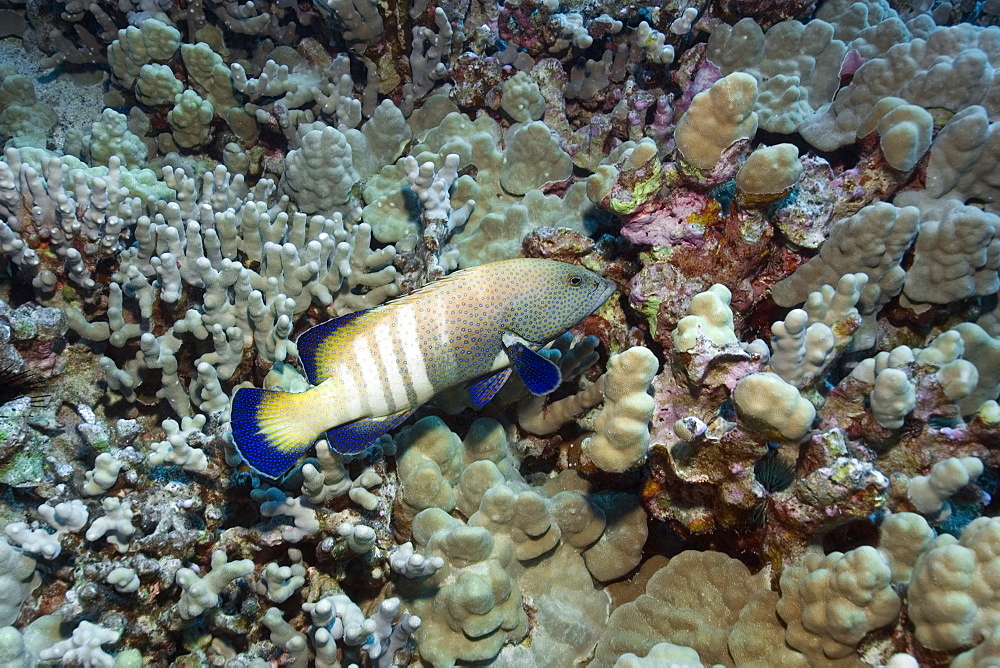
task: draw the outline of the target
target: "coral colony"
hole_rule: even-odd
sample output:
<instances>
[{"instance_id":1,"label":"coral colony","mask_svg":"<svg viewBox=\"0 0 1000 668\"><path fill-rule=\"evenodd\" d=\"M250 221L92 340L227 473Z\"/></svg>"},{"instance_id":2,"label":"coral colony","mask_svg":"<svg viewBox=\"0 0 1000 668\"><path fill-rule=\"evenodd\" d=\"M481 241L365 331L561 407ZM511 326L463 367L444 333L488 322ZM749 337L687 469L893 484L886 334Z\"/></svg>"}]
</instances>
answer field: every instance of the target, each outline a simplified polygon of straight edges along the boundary
<instances>
[{"instance_id":1,"label":"coral colony","mask_svg":"<svg viewBox=\"0 0 1000 668\"><path fill-rule=\"evenodd\" d=\"M987 666L1000 664L1000 404L1000 3L950 0L505 1L287 0L0 0L0 667L531 666ZM340 453L321 437L284 476L263 477L235 446L245 412L232 407L244 387L298 394L309 390L316 344L302 331L374 307L464 270L514 258L554 259L607 281L614 295L562 335L547 304L524 306L521 324L547 331L545 349L499 335L516 372L433 386L434 398L417 406L399 384L416 370L370 362L352 382L417 410L359 452ZM488 289L520 299L537 286L509 275ZM434 315L458 333L477 303ZM555 383L539 384L517 364L526 356Z\"/></svg>"}]
</instances>

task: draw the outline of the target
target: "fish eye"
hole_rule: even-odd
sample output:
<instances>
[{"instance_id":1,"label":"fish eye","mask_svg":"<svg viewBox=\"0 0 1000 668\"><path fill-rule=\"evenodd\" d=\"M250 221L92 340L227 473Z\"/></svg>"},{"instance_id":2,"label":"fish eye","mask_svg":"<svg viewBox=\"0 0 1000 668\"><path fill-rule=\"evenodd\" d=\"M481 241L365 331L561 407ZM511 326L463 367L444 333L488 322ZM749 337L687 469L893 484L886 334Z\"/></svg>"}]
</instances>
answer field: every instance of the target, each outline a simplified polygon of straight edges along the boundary
<instances>
[{"instance_id":1,"label":"fish eye","mask_svg":"<svg viewBox=\"0 0 1000 668\"><path fill-rule=\"evenodd\" d=\"M578 276L574 276L569 279L569 281L570 285L575 287L579 286L583 283L583 279Z\"/></svg>"}]
</instances>

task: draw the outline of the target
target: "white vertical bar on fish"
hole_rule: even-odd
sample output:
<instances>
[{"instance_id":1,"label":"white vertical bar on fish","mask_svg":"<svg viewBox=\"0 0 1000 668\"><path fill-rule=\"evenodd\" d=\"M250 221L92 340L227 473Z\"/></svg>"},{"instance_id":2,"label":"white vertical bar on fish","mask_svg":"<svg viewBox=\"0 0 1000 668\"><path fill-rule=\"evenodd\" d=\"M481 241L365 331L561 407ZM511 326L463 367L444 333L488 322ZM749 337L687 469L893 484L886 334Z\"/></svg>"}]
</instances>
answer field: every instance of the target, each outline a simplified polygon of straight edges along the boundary
<instances>
[{"instance_id":1,"label":"white vertical bar on fish","mask_svg":"<svg viewBox=\"0 0 1000 668\"><path fill-rule=\"evenodd\" d=\"M361 371L362 380L364 387L364 395L367 399L369 409L375 415L385 415L388 407L381 381L381 375L376 361L365 337L359 337L353 344L354 353Z\"/></svg>"},{"instance_id":2,"label":"white vertical bar on fish","mask_svg":"<svg viewBox=\"0 0 1000 668\"><path fill-rule=\"evenodd\" d=\"M405 363L405 368L410 377L413 389L418 397L432 396L434 390L427 374L425 361L420 348L417 328L412 304L398 309L397 330L400 337L400 342Z\"/></svg>"},{"instance_id":3,"label":"white vertical bar on fish","mask_svg":"<svg viewBox=\"0 0 1000 668\"><path fill-rule=\"evenodd\" d=\"M394 348L391 329L390 325L380 325L374 330L373 334L378 350L379 357L382 363L385 378L388 382L395 409L399 410L408 405L408 399L404 382L400 372L399 365Z\"/></svg>"},{"instance_id":4,"label":"white vertical bar on fish","mask_svg":"<svg viewBox=\"0 0 1000 668\"><path fill-rule=\"evenodd\" d=\"M354 376L345 365L340 365L338 373L335 374L336 383L321 383L317 388L326 388L332 406L336 406L336 410L350 419L355 419L364 414L359 388Z\"/></svg>"}]
</instances>

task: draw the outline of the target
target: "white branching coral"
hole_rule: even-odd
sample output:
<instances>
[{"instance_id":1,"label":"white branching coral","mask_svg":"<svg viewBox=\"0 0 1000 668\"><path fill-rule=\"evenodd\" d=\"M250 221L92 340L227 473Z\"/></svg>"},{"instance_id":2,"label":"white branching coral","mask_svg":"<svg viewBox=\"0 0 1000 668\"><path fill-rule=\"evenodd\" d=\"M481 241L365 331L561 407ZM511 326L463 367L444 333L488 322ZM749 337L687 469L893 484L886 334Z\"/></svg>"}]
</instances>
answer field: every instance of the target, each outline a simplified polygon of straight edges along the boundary
<instances>
[{"instance_id":1,"label":"white branching coral","mask_svg":"<svg viewBox=\"0 0 1000 668\"><path fill-rule=\"evenodd\" d=\"M353 482L343 464L343 457L329 446L324 439L317 443L315 460L306 460L301 469L303 480L301 487L302 496L315 505L321 504L330 499L338 497L348 492L352 487Z\"/></svg>"},{"instance_id":2,"label":"white branching coral","mask_svg":"<svg viewBox=\"0 0 1000 668\"><path fill-rule=\"evenodd\" d=\"M70 638L56 643L48 648L41 650L38 657L44 660L57 660L66 665L77 665L98 668L110 668L115 665L114 657L104 651L100 645L116 642L122 631L108 629L84 620L74 630Z\"/></svg>"},{"instance_id":3,"label":"white branching coral","mask_svg":"<svg viewBox=\"0 0 1000 668\"><path fill-rule=\"evenodd\" d=\"M6 206L12 216L24 206L32 207L32 225L49 231L55 250L73 239L64 230L93 239L105 253L119 252L119 264L109 289L107 322L88 322L79 309L69 308L66 315L73 329L91 341L107 340L117 349L139 337L139 351L122 365L109 354L100 361L110 388L132 401L147 369L160 370L163 382L157 396L166 399L180 417L190 417L196 410L207 414L228 408L228 399L220 383L232 379L250 345L267 360L283 360L296 351L290 337L296 320L313 302L343 313L373 306L398 293L393 246L371 250L371 230L365 223L347 227L339 213L330 218L283 211L269 204L276 192L273 182L263 180L250 192L239 175L233 176L221 166L197 179L167 167L162 174L173 195L157 202L125 197L129 192L119 185L126 176L113 158L106 179L93 179L94 190L79 188L74 193L96 198L112 186L106 202L85 227L76 222L76 202L57 204L52 200L62 189L62 164L52 160L44 182L30 166L20 164L17 152L8 152L8 162L0 162L0 207ZM177 304L194 290L202 296L160 333L151 331L154 303ZM189 337L206 342L207 351L195 360L196 377L186 382L178 373L177 353ZM47 286L55 283L14 238L9 244L22 259L21 266ZM119 233L124 226L133 226L137 244L123 251L118 244ZM73 205L73 224L55 214ZM18 190L18 175L21 171L31 188ZM87 180L83 171L69 172L72 179ZM183 464L200 467L195 458Z\"/></svg>"},{"instance_id":4,"label":"white branching coral","mask_svg":"<svg viewBox=\"0 0 1000 668\"><path fill-rule=\"evenodd\" d=\"M284 566L272 561L266 565L257 586L258 592L266 595L268 599L276 603L281 603L288 599L305 584L306 570L302 563L302 554L300 550L294 549L289 549L288 554L291 564Z\"/></svg>"},{"instance_id":5,"label":"white branching coral","mask_svg":"<svg viewBox=\"0 0 1000 668\"><path fill-rule=\"evenodd\" d=\"M356 524L349 522L341 522L337 528L337 532L344 540L350 550L355 553L362 554L371 551L376 543L377 535L375 531L372 527L362 524Z\"/></svg>"},{"instance_id":6,"label":"white branching coral","mask_svg":"<svg viewBox=\"0 0 1000 668\"><path fill-rule=\"evenodd\" d=\"M85 472L85 481L81 490L85 495L92 496L103 494L113 487L116 482L122 467L122 462L109 453L102 453L96 457L94 469Z\"/></svg>"},{"instance_id":7,"label":"white branching coral","mask_svg":"<svg viewBox=\"0 0 1000 668\"><path fill-rule=\"evenodd\" d=\"M85 534L85 538L89 541L94 541L103 537L110 543L116 547L119 552L127 552L128 544L136 530L132 523L134 514L131 508L131 502L127 500L123 501L116 497L107 497L102 502L102 508L105 513L102 517L96 518Z\"/></svg>"},{"instance_id":8,"label":"white branching coral","mask_svg":"<svg viewBox=\"0 0 1000 668\"><path fill-rule=\"evenodd\" d=\"M191 568L180 568L176 574L176 582L183 590L176 609L183 619L192 619L200 615L206 610L219 606L222 590L232 581L250 574L254 569L253 560L247 559L230 562L225 552L221 550L212 552L210 572L201 577Z\"/></svg>"},{"instance_id":9,"label":"white branching coral","mask_svg":"<svg viewBox=\"0 0 1000 668\"><path fill-rule=\"evenodd\" d=\"M165 419L162 425L166 435L166 439L153 444L153 450L148 457L149 463L153 466L168 464L176 465L186 470L194 472L204 472L208 466L207 458L204 451L191 446L191 439L205 438L201 431L206 421L205 415L197 415L193 417L184 417L179 425L174 419Z\"/></svg>"},{"instance_id":10,"label":"white branching coral","mask_svg":"<svg viewBox=\"0 0 1000 668\"><path fill-rule=\"evenodd\" d=\"M6 626L13 624L20 614L20 607L23 602L40 583L41 579L35 569L36 561L23 554L17 549L10 546L7 541L0 537L0 625Z\"/></svg>"},{"instance_id":11,"label":"white branching coral","mask_svg":"<svg viewBox=\"0 0 1000 668\"><path fill-rule=\"evenodd\" d=\"M45 559L53 559L61 553L61 545L57 537L40 528L32 529L26 522L11 522L4 527L4 532L8 538L21 548L25 553Z\"/></svg>"},{"instance_id":12,"label":"white branching coral","mask_svg":"<svg viewBox=\"0 0 1000 668\"><path fill-rule=\"evenodd\" d=\"M393 571L409 578L424 577L431 575L444 566L444 560L439 555L428 558L414 551L412 542L406 542L389 552L390 564Z\"/></svg>"},{"instance_id":13,"label":"white branching coral","mask_svg":"<svg viewBox=\"0 0 1000 668\"><path fill-rule=\"evenodd\" d=\"M255 488L251 493L252 498L261 503L260 512L266 518L283 517L291 518L292 524L279 523L278 528L283 540L294 543L302 540L306 537L319 532L320 526L316 513L316 507L306 499L302 497L292 497L277 487Z\"/></svg>"}]
</instances>

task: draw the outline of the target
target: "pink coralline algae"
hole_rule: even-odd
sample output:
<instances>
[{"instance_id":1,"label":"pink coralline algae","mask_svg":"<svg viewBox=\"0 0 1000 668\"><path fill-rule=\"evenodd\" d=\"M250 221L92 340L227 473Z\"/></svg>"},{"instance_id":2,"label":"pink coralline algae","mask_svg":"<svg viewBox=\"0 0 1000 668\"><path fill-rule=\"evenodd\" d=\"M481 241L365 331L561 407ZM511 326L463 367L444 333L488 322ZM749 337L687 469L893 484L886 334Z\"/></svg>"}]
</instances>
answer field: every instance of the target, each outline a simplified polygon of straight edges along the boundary
<instances>
[{"instance_id":1,"label":"pink coralline algae","mask_svg":"<svg viewBox=\"0 0 1000 668\"><path fill-rule=\"evenodd\" d=\"M695 243L705 236L705 229L719 213L719 205L715 200L696 193L683 191L676 194L671 193L661 200L655 200L640 207L621 228L622 235L632 243L656 246L671 246L686 242Z\"/></svg>"}]
</instances>

